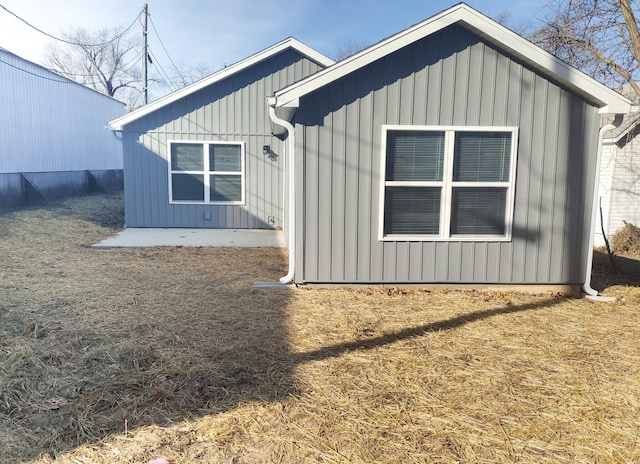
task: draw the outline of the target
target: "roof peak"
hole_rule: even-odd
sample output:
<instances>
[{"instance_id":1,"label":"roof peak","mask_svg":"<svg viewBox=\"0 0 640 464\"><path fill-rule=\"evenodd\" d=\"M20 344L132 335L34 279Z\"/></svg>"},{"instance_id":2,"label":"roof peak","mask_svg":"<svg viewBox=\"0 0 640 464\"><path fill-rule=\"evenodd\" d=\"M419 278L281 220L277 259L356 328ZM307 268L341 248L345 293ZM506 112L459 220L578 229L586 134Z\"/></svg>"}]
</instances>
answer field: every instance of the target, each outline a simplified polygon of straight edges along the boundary
<instances>
[{"instance_id":1,"label":"roof peak","mask_svg":"<svg viewBox=\"0 0 640 464\"><path fill-rule=\"evenodd\" d=\"M113 130L121 130L123 126L147 115L184 97L200 90L278 54L288 49L292 49L323 66L331 66L334 61L291 36L274 44L243 59L216 71L208 76L133 111L120 118L109 122L109 127Z\"/></svg>"},{"instance_id":2,"label":"roof peak","mask_svg":"<svg viewBox=\"0 0 640 464\"><path fill-rule=\"evenodd\" d=\"M631 101L581 72L466 4L458 3L375 44L309 77L276 92L275 97L275 105L281 107L294 107L298 105L299 98L339 78L357 70L404 47L453 25L458 24L488 42L543 74L559 82L577 94L599 106L601 113L626 113L631 111Z\"/></svg>"}]
</instances>

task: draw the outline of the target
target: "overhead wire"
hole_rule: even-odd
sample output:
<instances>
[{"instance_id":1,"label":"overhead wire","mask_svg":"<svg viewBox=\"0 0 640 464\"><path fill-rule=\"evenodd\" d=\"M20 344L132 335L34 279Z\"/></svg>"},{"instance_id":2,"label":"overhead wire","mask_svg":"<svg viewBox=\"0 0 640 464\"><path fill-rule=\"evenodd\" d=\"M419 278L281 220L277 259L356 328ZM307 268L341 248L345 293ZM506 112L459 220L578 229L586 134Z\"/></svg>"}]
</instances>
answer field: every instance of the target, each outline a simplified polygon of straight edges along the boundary
<instances>
[{"instance_id":1,"label":"overhead wire","mask_svg":"<svg viewBox=\"0 0 640 464\"><path fill-rule=\"evenodd\" d=\"M149 46L148 49L149 53L153 59L152 65L153 64L158 68L160 77L162 82L172 91L175 91L174 87L171 83L171 79L160 63L155 54L151 50Z\"/></svg>"},{"instance_id":2,"label":"overhead wire","mask_svg":"<svg viewBox=\"0 0 640 464\"><path fill-rule=\"evenodd\" d=\"M164 44L150 15L149 16L149 21L156 36L161 46L172 65L175 70L182 81L183 85L188 85L182 73L178 68L171 57L166 48Z\"/></svg>"},{"instance_id":3,"label":"overhead wire","mask_svg":"<svg viewBox=\"0 0 640 464\"><path fill-rule=\"evenodd\" d=\"M116 36L110 40L106 42L97 44L85 44L64 39L57 37L42 30L32 24L7 8L4 5L0 4L0 7L8 13L24 23L31 28L44 35L55 40L71 45L81 46L88 47L98 47L107 45L119 39L123 36L133 27L140 17L142 10L139 12L132 22L126 29Z\"/></svg>"},{"instance_id":4,"label":"overhead wire","mask_svg":"<svg viewBox=\"0 0 640 464\"><path fill-rule=\"evenodd\" d=\"M60 42L75 46L92 47L99 47L108 45L124 36L136 23L141 17L143 10L139 12L129 26L116 36L106 42L97 44L85 44L57 37L35 26L28 21L4 6L0 3L0 8L2 9L36 31L48 37ZM168 74L162 66L156 55L148 48L149 55L153 58L152 64L156 65L161 82L173 91L175 86L171 84L171 79ZM149 19L153 30L160 44L171 64L184 84L187 84L181 72L178 68L168 52L149 14ZM12 64L0 59L0 62L18 70L37 77L48 80L63 83L75 83L75 81L60 80L54 79L39 75L13 65ZM137 56L125 64L122 68L126 73L141 61L142 56ZM86 74L64 73L69 76L89 78L95 76ZM48 70L57 74L59 72Z\"/></svg>"}]
</instances>

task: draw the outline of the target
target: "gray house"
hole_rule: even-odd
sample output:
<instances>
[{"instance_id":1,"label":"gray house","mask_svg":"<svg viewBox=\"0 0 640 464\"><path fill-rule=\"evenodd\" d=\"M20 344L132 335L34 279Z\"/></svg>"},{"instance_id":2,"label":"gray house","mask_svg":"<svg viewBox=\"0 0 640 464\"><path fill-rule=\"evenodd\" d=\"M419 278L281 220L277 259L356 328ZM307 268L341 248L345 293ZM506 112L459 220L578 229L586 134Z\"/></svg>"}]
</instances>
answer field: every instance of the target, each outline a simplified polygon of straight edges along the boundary
<instances>
[{"instance_id":1,"label":"gray house","mask_svg":"<svg viewBox=\"0 0 640 464\"><path fill-rule=\"evenodd\" d=\"M122 148L120 142L103 127L108 121L124 114L125 108L124 104L110 97L61 76L0 47L0 205L4 206L86 192L97 186L104 189L122 188Z\"/></svg>"},{"instance_id":2,"label":"gray house","mask_svg":"<svg viewBox=\"0 0 640 464\"><path fill-rule=\"evenodd\" d=\"M275 92L330 65L333 61L296 40L289 38L219 71L210 76L111 122L110 127L122 135L124 157L125 227L273 228L283 227L283 142L273 134L273 125L268 116L266 98Z\"/></svg>"},{"instance_id":3,"label":"gray house","mask_svg":"<svg viewBox=\"0 0 640 464\"><path fill-rule=\"evenodd\" d=\"M561 286L563 290L596 293L589 286L601 135L613 125L599 126L601 115L620 115L632 111L631 102L464 4L459 4L337 63L288 84L273 82L254 94L258 99L224 100L239 122L262 110L261 97L267 96L271 128L257 116L258 123L243 125L250 139L239 149L227 144L219 156L216 144L184 145L179 140L202 137L210 142L236 141L214 116L192 117L198 107L206 107L217 96L204 93L175 102L176 109L124 124L116 122L115 127L125 130L125 179L131 162L140 166L126 193L135 188L135 211L128 214L127 225L209 227L284 227L289 251L289 271L281 282L355 284L430 284L483 286L502 285ZM209 152L209 163L229 163L219 175L245 175L242 159L260 166L279 163L268 183L213 178L204 197L196 187L192 188L196 204L178 212L174 194L185 195L188 183L202 185L200 165L186 166L201 158L202 149ZM232 201L227 209L211 209L212 218L206 219L207 202ZM188 171L200 176L197 180L176 179ZM149 192L144 186L159 179L161 186ZM258 162L261 145L270 146ZM198 132L212 129L220 138ZM283 202L273 200L282 187ZM204 175L217 175L212 166ZM157 137L158 128L168 135Z\"/></svg>"}]
</instances>

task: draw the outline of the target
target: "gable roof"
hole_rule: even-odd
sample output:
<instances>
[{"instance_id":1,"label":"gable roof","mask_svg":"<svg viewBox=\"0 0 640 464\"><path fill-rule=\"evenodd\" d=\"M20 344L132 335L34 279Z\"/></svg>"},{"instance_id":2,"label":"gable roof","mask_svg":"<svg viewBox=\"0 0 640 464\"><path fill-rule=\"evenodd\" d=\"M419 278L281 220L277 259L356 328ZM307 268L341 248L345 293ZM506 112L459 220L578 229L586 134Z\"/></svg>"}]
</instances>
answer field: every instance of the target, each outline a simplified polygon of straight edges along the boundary
<instances>
[{"instance_id":1,"label":"gable roof","mask_svg":"<svg viewBox=\"0 0 640 464\"><path fill-rule=\"evenodd\" d=\"M122 117L109 122L109 128L113 130L121 130L124 126L149 114L213 84L248 68L275 55L288 49L292 49L297 51L311 60L325 67L332 65L334 61L325 56L292 37L290 37L251 56L224 68L198 81L131 112Z\"/></svg>"},{"instance_id":2,"label":"gable roof","mask_svg":"<svg viewBox=\"0 0 640 464\"><path fill-rule=\"evenodd\" d=\"M633 111L631 102L622 95L603 85L537 46L465 4L460 3L413 26L377 43L366 49L315 74L276 92L270 103L278 107L298 107L299 98L402 48L454 24L459 24L482 38L544 74L554 79L584 98L598 106L602 114L608 113L623 114Z\"/></svg>"}]
</instances>

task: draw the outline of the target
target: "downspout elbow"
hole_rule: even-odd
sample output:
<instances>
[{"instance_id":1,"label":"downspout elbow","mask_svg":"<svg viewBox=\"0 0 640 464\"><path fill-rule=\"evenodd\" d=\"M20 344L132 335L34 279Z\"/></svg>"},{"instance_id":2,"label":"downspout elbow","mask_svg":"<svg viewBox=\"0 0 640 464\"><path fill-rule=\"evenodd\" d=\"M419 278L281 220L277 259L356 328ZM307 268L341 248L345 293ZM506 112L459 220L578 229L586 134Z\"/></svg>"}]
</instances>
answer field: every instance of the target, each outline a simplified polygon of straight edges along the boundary
<instances>
[{"instance_id":1,"label":"downspout elbow","mask_svg":"<svg viewBox=\"0 0 640 464\"><path fill-rule=\"evenodd\" d=\"M295 148L295 130L293 126L290 122L278 117L275 112L275 99L268 99L268 109L270 119L275 123L285 128L288 134L287 167L288 187L287 198L285 202L288 208L288 219L287 223L289 230L287 235L288 253L288 273L279 279L280 283L284 284L288 284L293 282L295 274L295 267L296 251L295 242L296 238L295 215L295 206L294 202L295 188L294 152Z\"/></svg>"}]
</instances>

